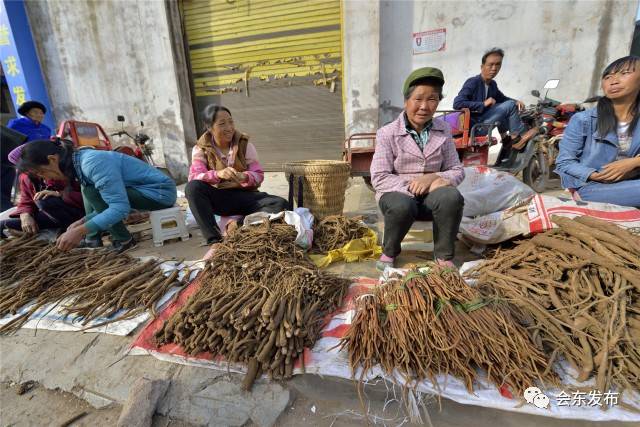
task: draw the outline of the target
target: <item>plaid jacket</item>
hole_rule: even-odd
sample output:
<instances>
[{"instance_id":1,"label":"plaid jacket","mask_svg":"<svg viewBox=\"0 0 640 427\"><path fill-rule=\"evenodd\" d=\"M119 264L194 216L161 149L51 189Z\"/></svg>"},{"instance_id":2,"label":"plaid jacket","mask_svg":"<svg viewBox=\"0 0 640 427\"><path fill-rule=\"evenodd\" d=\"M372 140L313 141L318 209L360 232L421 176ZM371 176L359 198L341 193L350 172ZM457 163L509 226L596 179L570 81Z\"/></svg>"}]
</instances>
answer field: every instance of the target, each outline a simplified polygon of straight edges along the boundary
<instances>
[{"instance_id":1,"label":"plaid jacket","mask_svg":"<svg viewBox=\"0 0 640 427\"><path fill-rule=\"evenodd\" d=\"M396 120L378 130L376 137L376 146L370 169L372 184L376 191L376 201L386 192L399 192L414 197L408 190L408 185L410 181L426 173L436 173L441 177L447 180L454 186L459 185L464 178L464 170L457 153L451 137L451 130L449 125L441 119L434 119L428 142L422 152L405 127L404 111Z\"/></svg>"}]
</instances>

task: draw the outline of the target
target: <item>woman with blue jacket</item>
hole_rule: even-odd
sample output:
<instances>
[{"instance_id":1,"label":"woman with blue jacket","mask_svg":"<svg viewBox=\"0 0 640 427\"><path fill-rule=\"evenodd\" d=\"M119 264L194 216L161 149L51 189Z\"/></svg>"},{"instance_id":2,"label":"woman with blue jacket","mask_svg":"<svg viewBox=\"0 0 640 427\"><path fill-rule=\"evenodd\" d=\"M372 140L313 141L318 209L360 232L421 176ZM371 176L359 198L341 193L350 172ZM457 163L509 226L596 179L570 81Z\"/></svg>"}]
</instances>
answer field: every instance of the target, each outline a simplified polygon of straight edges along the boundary
<instances>
[{"instance_id":1,"label":"woman with blue jacket","mask_svg":"<svg viewBox=\"0 0 640 427\"><path fill-rule=\"evenodd\" d=\"M175 203L177 195L175 182L155 168L136 158L112 151L95 150L88 148L75 150L71 142L62 140L54 142L41 140L28 143L23 147L18 169L45 179L65 180L69 182L79 180L86 212L93 212L71 225L57 240L57 246L64 251L77 247L86 235L90 246L100 246L99 232L109 230L115 250L122 251L134 246L135 242L123 223L131 209L154 210L169 208Z\"/></svg>"},{"instance_id":2,"label":"woman with blue jacket","mask_svg":"<svg viewBox=\"0 0 640 427\"><path fill-rule=\"evenodd\" d=\"M608 203L625 206L640 207L640 130L637 125L640 118L640 57L628 56L619 59L607 66L602 75L602 88L605 95L598 100L597 107L575 114L565 130L560 146L560 152L556 162L556 171L560 176L563 187L575 190L582 200Z\"/></svg>"}]
</instances>

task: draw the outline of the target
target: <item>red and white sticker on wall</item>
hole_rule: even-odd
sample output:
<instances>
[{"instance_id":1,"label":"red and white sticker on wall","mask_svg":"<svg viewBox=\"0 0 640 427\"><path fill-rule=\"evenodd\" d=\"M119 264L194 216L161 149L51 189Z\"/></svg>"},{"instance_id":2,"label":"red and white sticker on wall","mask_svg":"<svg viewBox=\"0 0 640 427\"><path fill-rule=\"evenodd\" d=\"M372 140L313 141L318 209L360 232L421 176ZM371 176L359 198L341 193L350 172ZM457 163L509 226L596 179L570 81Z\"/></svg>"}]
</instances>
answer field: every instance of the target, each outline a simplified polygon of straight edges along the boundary
<instances>
[{"instance_id":1,"label":"red and white sticker on wall","mask_svg":"<svg viewBox=\"0 0 640 427\"><path fill-rule=\"evenodd\" d=\"M444 51L446 47L446 27L412 34L412 47L414 55L418 54L435 52Z\"/></svg>"}]
</instances>

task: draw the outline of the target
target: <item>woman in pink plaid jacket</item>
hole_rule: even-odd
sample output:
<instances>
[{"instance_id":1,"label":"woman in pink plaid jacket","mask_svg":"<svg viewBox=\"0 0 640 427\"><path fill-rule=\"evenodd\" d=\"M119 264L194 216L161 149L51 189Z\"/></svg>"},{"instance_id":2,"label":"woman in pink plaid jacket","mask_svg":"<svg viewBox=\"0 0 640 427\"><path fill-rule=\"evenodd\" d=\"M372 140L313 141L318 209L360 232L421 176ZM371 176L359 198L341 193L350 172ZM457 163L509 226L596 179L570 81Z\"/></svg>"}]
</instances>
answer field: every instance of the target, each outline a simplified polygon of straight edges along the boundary
<instances>
[{"instance_id":1,"label":"woman in pink plaid jacket","mask_svg":"<svg viewBox=\"0 0 640 427\"><path fill-rule=\"evenodd\" d=\"M395 259L401 251L401 242L415 220L432 220L434 236L434 259L440 263L453 266L456 236L462 216L464 199L455 187L464 179L464 171L451 137L451 130L448 124L442 120L432 118L442 97L444 78L440 69L425 67L413 71L403 85L404 110L396 120L378 130L376 140L376 147L371 166L372 183L376 191L376 198L385 219L383 253L376 266L380 271L389 266L394 266Z\"/></svg>"}]
</instances>

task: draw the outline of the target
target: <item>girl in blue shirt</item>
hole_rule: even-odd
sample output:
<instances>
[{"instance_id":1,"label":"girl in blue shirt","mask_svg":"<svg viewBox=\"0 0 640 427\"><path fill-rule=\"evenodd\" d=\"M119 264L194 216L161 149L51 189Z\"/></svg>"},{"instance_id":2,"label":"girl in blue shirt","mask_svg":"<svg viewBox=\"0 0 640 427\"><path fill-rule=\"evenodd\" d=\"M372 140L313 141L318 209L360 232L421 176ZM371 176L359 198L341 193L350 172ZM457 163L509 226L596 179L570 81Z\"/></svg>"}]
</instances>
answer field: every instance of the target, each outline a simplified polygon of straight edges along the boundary
<instances>
[{"instance_id":1,"label":"girl in blue shirt","mask_svg":"<svg viewBox=\"0 0 640 427\"><path fill-rule=\"evenodd\" d=\"M627 56L613 62L603 71L601 84L604 96L599 99L597 107L575 114L567 126L560 144L556 172L560 175L563 187L577 191L582 200L608 203L625 206L640 207L640 130L638 123L640 116L640 56Z\"/></svg>"}]
</instances>

